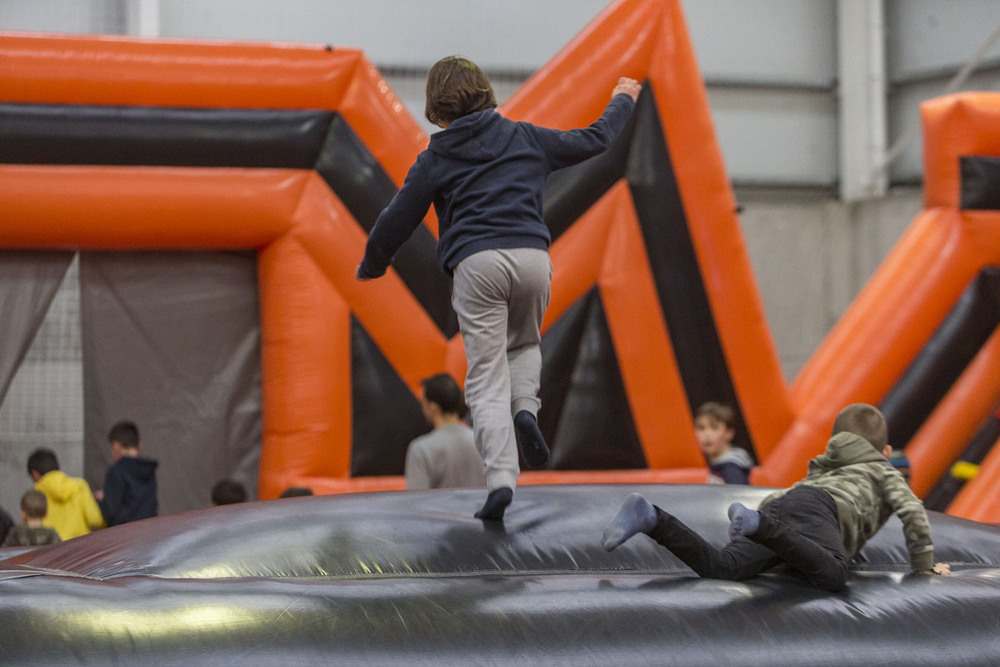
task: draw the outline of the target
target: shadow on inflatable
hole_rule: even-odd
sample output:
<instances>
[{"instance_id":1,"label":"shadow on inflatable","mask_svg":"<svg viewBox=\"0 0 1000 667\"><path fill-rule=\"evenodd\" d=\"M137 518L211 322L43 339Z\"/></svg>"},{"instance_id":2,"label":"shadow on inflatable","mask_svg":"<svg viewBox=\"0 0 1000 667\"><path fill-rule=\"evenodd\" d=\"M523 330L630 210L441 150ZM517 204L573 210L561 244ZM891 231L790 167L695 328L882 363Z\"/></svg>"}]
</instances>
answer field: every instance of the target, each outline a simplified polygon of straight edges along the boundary
<instances>
[{"instance_id":1,"label":"shadow on inflatable","mask_svg":"<svg viewBox=\"0 0 1000 667\"><path fill-rule=\"evenodd\" d=\"M996 664L1000 651L995 614L1000 605L1000 528L930 512L937 560L953 563L953 577L910 576L901 525L895 518L861 551L845 592L833 594L810 588L792 572L776 570L742 583L700 579L664 549L640 534L610 554L599 543L603 529L628 493L639 491L721 546L726 539L726 507L733 501L757 504L769 490L750 487L697 485L552 485L520 488L503 524L473 520L482 490L391 492L286 499L197 510L118 526L35 551L0 550L0 619L0 644L5 664L358 664L727 664L756 665L849 664Z\"/></svg>"}]
</instances>

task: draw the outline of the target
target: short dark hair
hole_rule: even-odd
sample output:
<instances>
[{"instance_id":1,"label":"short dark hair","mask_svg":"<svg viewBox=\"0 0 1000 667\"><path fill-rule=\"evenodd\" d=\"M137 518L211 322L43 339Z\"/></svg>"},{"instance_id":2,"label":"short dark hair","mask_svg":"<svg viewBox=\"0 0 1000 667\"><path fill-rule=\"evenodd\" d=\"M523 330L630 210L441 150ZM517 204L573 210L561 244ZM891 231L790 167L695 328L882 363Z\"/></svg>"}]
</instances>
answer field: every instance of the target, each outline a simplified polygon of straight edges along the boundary
<instances>
[{"instance_id":1,"label":"short dark hair","mask_svg":"<svg viewBox=\"0 0 1000 667\"><path fill-rule=\"evenodd\" d=\"M43 519L47 514L47 498L43 492L33 489L24 493L21 499L21 509L28 518L35 519Z\"/></svg>"},{"instance_id":2,"label":"short dark hair","mask_svg":"<svg viewBox=\"0 0 1000 667\"><path fill-rule=\"evenodd\" d=\"M888 429L886 421L881 412L874 406L862 403L857 403L845 407L836 417L832 431L833 435L843 432L850 432L862 437L875 447L880 453L888 443Z\"/></svg>"},{"instance_id":3,"label":"short dark hair","mask_svg":"<svg viewBox=\"0 0 1000 667\"><path fill-rule=\"evenodd\" d=\"M430 402L437 404L445 414L454 414L463 419L468 411L462 390L452 376L446 373L441 373L426 378L421 381L425 399Z\"/></svg>"},{"instance_id":4,"label":"short dark hair","mask_svg":"<svg viewBox=\"0 0 1000 667\"><path fill-rule=\"evenodd\" d=\"M47 448L38 448L29 455L27 463L27 469L30 476L32 471L36 472L40 475L44 475L49 472L59 470L58 460L54 451Z\"/></svg>"},{"instance_id":5,"label":"short dark hair","mask_svg":"<svg viewBox=\"0 0 1000 667\"><path fill-rule=\"evenodd\" d=\"M109 443L117 441L124 449L135 449L139 447L140 441L139 431L135 423L130 421L120 421L113 425L109 432L108 437Z\"/></svg>"},{"instance_id":6,"label":"short dark hair","mask_svg":"<svg viewBox=\"0 0 1000 667\"><path fill-rule=\"evenodd\" d=\"M449 56L438 61L429 70L426 85L425 117L432 123L436 125L443 121L451 122L463 116L479 111L496 108L497 104L494 92L488 77L476 64L465 58L457 56Z\"/></svg>"},{"instance_id":7,"label":"short dark hair","mask_svg":"<svg viewBox=\"0 0 1000 667\"><path fill-rule=\"evenodd\" d=\"M219 481L212 487L211 494L213 504L218 505L233 504L245 502L247 499L247 492L244 486L239 482L235 480L226 478Z\"/></svg>"},{"instance_id":8,"label":"short dark hair","mask_svg":"<svg viewBox=\"0 0 1000 667\"><path fill-rule=\"evenodd\" d=\"M695 414L695 421L700 417L706 416L723 424L728 428L735 428L735 411L729 406L725 404L717 402L706 402L699 407Z\"/></svg>"}]
</instances>

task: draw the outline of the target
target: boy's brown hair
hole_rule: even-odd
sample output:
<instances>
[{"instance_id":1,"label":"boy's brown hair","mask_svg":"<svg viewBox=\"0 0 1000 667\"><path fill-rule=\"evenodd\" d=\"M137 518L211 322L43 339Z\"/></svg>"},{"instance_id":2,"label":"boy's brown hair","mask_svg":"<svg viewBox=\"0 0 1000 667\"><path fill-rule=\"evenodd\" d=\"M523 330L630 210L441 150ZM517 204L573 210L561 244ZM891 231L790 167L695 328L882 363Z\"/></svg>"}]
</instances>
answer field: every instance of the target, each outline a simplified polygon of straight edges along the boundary
<instances>
[{"instance_id":1,"label":"boy's brown hair","mask_svg":"<svg viewBox=\"0 0 1000 667\"><path fill-rule=\"evenodd\" d=\"M695 420L701 417L706 416L725 425L728 428L734 428L735 418L735 412L730 406L716 402L706 402L699 407L694 416Z\"/></svg>"},{"instance_id":2,"label":"boy's brown hair","mask_svg":"<svg viewBox=\"0 0 1000 667\"><path fill-rule=\"evenodd\" d=\"M24 493L21 500L21 509L27 518L34 519L43 519L47 514L47 497L40 491L32 489Z\"/></svg>"},{"instance_id":3,"label":"boy's brown hair","mask_svg":"<svg viewBox=\"0 0 1000 667\"><path fill-rule=\"evenodd\" d=\"M431 67L427 77L425 115L429 122L438 125L443 121L449 123L463 116L479 111L496 108L497 104L493 90L488 78L482 70L470 60L457 56L450 56L440 60Z\"/></svg>"},{"instance_id":4,"label":"boy's brown hair","mask_svg":"<svg viewBox=\"0 0 1000 667\"><path fill-rule=\"evenodd\" d=\"M876 407L862 403L846 406L837 416L832 429L832 436L846 431L860 436L865 439L881 452L888 443L888 428L884 416Z\"/></svg>"}]
</instances>

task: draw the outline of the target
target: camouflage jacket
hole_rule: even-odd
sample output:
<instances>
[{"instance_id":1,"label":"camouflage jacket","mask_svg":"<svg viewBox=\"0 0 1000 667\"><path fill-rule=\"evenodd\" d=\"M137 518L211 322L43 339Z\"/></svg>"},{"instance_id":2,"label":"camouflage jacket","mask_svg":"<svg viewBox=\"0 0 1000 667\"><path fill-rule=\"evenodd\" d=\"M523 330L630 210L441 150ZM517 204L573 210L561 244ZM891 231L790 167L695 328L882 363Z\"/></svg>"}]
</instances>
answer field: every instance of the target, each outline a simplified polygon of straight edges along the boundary
<instances>
[{"instance_id":1,"label":"camouflage jacket","mask_svg":"<svg viewBox=\"0 0 1000 667\"><path fill-rule=\"evenodd\" d=\"M934 565L933 547L929 522L923 504L914 494L899 471L865 439L852 433L842 432L830 439L824 454L816 457L809 462L807 476L793 486L806 485L824 490L832 496L838 509L839 526L848 557L853 557L895 512L902 522L911 567L915 571L930 569ZM763 504L782 496L790 489L784 489L766 497Z\"/></svg>"}]
</instances>

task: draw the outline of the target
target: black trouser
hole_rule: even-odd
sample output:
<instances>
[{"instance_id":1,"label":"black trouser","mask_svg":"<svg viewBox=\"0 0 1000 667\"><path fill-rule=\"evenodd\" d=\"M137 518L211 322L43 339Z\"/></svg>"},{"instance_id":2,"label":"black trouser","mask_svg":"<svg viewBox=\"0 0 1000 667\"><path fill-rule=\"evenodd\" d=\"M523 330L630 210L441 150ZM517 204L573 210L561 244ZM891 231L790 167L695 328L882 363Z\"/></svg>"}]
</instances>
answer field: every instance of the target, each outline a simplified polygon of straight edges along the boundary
<instances>
[{"instance_id":1,"label":"black trouser","mask_svg":"<svg viewBox=\"0 0 1000 667\"><path fill-rule=\"evenodd\" d=\"M649 534L654 540L671 551L700 576L728 580L745 580L781 562L785 562L804 575L812 585L831 591L843 589L850 566L839 530L837 506L829 493L807 486L799 486L761 508L760 527L751 538L740 538L718 549L673 516L657 507L658 523Z\"/></svg>"}]
</instances>

